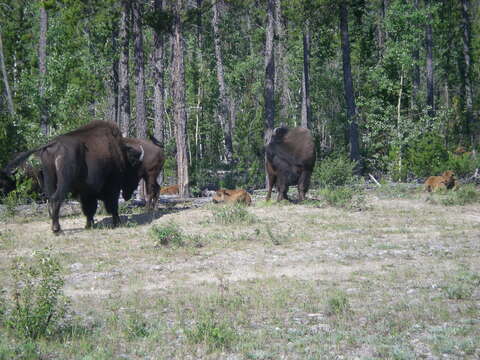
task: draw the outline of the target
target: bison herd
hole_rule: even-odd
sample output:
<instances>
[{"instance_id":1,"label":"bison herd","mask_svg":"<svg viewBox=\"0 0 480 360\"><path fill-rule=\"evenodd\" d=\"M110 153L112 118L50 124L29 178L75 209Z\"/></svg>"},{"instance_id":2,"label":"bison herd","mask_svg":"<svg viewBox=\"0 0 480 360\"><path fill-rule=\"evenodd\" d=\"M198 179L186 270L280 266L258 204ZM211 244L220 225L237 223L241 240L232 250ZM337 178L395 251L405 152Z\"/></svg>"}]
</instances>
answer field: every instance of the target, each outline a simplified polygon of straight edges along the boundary
<instances>
[{"instance_id":1,"label":"bison herd","mask_svg":"<svg viewBox=\"0 0 480 360\"><path fill-rule=\"evenodd\" d=\"M93 121L88 124L68 133L56 137L47 144L16 155L0 173L0 190L4 195L13 190L16 185L13 176L15 169L22 168L32 177L40 192L44 193L48 200L48 209L52 224L52 231L58 234L61 230L59 219L60 208L68 193L79 199L83 213L86 218L86 228L92 227L99 200L103 201L107 213L111 214L114 228L119 224L118 201L121 192L124 200L129 200L142 178L146 182L146 206L153 210L160 194L178 194L178 186L174 185L161 190L157 181L165 160L162 145L153 137L149 140L123 137L117 125L107 121ZM267 200L270 199L272 188L275 184L278 194L278 200L287 199L288 186L298 184L298 200L303 200L308 189L311 175L315 162L315 149L313 139L308 129L279 127L273 131L267 144L265 164L268 176L268 191ZM251 196L244 190L235 190L219 189L213 197L213 202L235 202L251 205ZM42 167L30 169L26 161L32 154L38 154Z\"/></svg>"}]
</instances>

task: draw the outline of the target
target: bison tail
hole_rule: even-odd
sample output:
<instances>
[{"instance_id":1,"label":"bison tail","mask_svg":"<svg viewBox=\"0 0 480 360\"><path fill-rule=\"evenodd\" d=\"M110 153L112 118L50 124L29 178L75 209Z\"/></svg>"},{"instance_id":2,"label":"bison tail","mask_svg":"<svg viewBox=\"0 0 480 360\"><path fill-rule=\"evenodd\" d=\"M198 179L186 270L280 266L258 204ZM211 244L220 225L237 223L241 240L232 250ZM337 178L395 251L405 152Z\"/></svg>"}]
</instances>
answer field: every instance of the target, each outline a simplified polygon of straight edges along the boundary
<instances>
[{"instance_id":1,"label":"bison tail","mask_svg":"<svg viewBox=\"0 0 480 360\"><path fill-rule=\"evenodd\" d=\"M31 150L18 154L14 159L9 162L3 170L4 171L9 175L11 175L12 171L26 161L30 155L36 152L43 150L52 145L53 145L53 143L49 143L49 144L41 146Z\"/></svg>"},{"instance_id":2,"label":"bison tail","mask_svg":"<svg viewBox=\"0 0 480 360\"><path fill-rule=\"evenodd\" d=\"M149 136L149 137L152 143L155 144L155 145L163 148L163 144L157 139L152 135Z\"/></svg>"}]
</instances>

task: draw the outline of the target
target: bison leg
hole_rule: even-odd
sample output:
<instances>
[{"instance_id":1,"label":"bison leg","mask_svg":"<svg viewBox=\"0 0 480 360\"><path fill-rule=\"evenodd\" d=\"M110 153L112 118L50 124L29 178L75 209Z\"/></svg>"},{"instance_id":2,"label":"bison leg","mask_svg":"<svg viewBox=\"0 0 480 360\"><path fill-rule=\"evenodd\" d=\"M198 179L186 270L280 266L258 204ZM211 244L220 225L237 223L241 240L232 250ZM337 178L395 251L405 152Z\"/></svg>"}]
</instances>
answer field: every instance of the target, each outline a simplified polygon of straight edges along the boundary
<instances>
[{"instance_id":1,"label":"bison leg","mask_svg":"<svg viewBox=\"0 0 480 360\"><path fill-rule=\"evenodd\" d=\"M120 223L120 219L118 213L118 202L119 194L115 195L110 195L106 200L105 198L104 203L107 213L108 213L112 215L112 225L113 227L117 227Z\"/></svg>"},{"instance_id":2,"label":"bison leg","mask_svg":"<svg viewBox=\"0 0 480 360\"><path fill-rule=\"evenodd\" d=\"M268 190L267 194L266 201L268 201L271 199L271 195L272 189L275 184L277 180L277 178L276 176L272 174L268 174L268 179L267 190Z\"/></svg>"},{"instance_id":3,"label":"bison leg","mask_svg":"<svg viewBox=\"0 0 480 360\"><path fill-rule=\"evenodd\" d=\"M86 224L85 228L90 229L94 224L94 216L96 212L98 204L98 200L94 197L86 196L81 196L80 200L81 202L82 211L86 217Z\"/></svg>"},{"instance_id":4,"label":"bison leg","mask_svg":"<svg viewBox=\"0 0 480 360\"><path fill-rule=\"evenodd\" d=\"M278 195L277 196L277 201L288 200L289 200L288 195L288 186L286 182L285 176L279 176L276 182L277 184L276 188L277 188Z\"/></svg>"},{"instance_id":5,"label":"bison leg","mask_svg":"<svg viewBox=\"0 0 480 360\"><path fill-rule=\"evenodd\" d=\"M154 210L158 200L159 190L160 188L157 182L155 177L151 176L149 176L145 181L147 189L146 193L147 203L147 208L150 210Z\"/></svg>"},{"instance_id":6,"label":"bison leg","mask_svg":"<svg viewBox=\"0 0 480 360\"><path fill-rule=\"evenodd\" d=\"M298 199L299 201L303 201L305 200L305 196L309 188L310 182L311 172L305 171L303 171L300 176L298 184Z\"/></svg>"}]
</instances>

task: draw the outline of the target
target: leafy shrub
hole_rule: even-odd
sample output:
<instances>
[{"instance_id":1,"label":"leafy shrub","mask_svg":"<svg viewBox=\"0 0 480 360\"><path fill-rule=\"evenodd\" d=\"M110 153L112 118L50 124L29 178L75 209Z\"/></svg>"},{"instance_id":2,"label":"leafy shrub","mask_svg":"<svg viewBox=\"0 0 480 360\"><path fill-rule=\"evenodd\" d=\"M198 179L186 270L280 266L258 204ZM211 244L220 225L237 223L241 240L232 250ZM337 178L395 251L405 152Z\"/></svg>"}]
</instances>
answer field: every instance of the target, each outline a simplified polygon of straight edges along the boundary
<instances>
[{"instance_id":1,"label":"leafy shrub","mask_svg":"<svg viewBox=\"0 0 480 360\"><path fill-rule=\"evenodd\" d=\"M477 202L480 196L478 192L473 184L468 184L459 187L458 190L454 191L451 190L441 191L434 194L431 200L435 203L438 203L447 206L464 205Z\"/></svg>"},{"instance_id":2,"label":"leafy shrub","mask_svg":"<svg viewBox=\"0 0 480 360\"><path fill-rule=\"evenodd\" d=\"M213 206L211 211L212 211L214 222L224 225L243 223L251 224L257 221L256 217L252 213L251 215L243 204L229 204L227 205Z\"/></svg>"},{"instance_id":3,"label":"leafy shrub","mask_svg":"<svg viewBox=\"0 0 480 360\"><path fill-rule=\"evenodd\" d=\"M328 205L336 207L341 207L351 209L360 209L363 207L364 199L364 195L362 190L358 188L351 186L341 186L337 187L329 187L320 189L319 194L327 203Z\"/></svg>"},{"instance_id":4,"label":"leafy shrub","mask_svg":"<svg viewBox=\"0 0 480 360\"><path fill-rule=\"evenodd\" d=\"M350 305L346 293L340 290L336 290L332 293L331 293L327 299L327 313L334 315L342 315L350 312Z\"/></svg>"},{"instance_id":5,"label":"leafy shrub","mask_svg":"<svg viewBox=\"0 0 480 360\"><path fill-rule=\"evenodd\" d=\"M33 262L29 264L19 259L15 262L12 271L14 280L14 284L11 304L7 302L5 313L5 322L8 328L12 329L18 336L34 339L52 334L59 329L60 321L65 317L67 310L68 302L67 298L63 295L63 289L64 281L61 274L62 269L58 261L48 252L35 252L33 256Z\"/></svg>"},{"instance_id":6,"label":"leafy shrub","mask_svg":"<svg viewBox=\"0 0 480 360\"><path fill-rule=\"evenodd\" d=\"M315 168L312 177L313 184L323 187L342 186L355 183L356 178L354 172L356 166L356 162L349 160L347 156L341 153L340 155L328 157L318 162Z\"/></svg>"},{"instance_id":7,"label":"leafy shrub","mask_svg":"<svg viewBox=\"0 0 480 360\"><path fill-rule=\"evenodd\" d=\"M192 328L185 330L185 335L190 342L196 344L203 343L208 347L208 351L221 350L229 349L236 340L238 335L235 330L230 324L230 323L224 320L215 318L215 314L211 311L202 312Z\"/></svg>"},{"instance_id":8,"label":"leafy shrub","mask_svg":"<svg viewBox=\"0 0 480 360\"><path fill-rule=\"evenodd\" d=\"M165 225L155 225L151 227L150 232L151 237L154 239L154 247L158 247L170 245L176 246L180 246L184 245L184 236L181 230L176 223L171 222Z\"/></svg>"},{"instance_id":9,"label":"leafy shrub","mask_svg":"<svg viewBox=\"0 0 480 360\"><path fill-rule=\"evenodd\" d=\"M470 154L457 155L450 153L448 155L448 160L443 167L442 171L447 170L451 170L459 177L464 177L474 173L475 169L479 167L479 161L477 158L473 158Z\"/></svg>"},{"instance_id":10,"label":"leafy shrub","mask_svg":"<svg viewBox=\"0 0 480 360\"><path fill-rule=\"evenodd\" d=\"M433 174L440 174L443 170L448 159L448 153L443 143L442 137L436 134L428 134L416 139L410 143L407 149L404 165L407 170L408 168L408 173L418 177L425 177L430 176Z\"/></svg>"}]
</instances>

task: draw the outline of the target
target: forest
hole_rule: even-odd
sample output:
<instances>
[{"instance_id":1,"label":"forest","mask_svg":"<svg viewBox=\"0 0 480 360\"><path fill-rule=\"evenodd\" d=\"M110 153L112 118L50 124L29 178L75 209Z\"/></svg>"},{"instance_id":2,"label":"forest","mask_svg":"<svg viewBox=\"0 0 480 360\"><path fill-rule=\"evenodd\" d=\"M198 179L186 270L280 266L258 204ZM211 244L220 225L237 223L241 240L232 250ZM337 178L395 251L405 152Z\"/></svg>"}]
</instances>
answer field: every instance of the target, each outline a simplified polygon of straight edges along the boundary
<instances>
[{"instance_id":1,"label":"forest","mask_svg":"<svg viewBox=\"0 0 480 360\"><path fill-rule=\"evenodd\" d=\"M163 143L167 157L164 180L172 182L177 177L184 195L212 186L257 188L265 186L264 157L264 136L267 130L281 125L308 127L314 135L319 163L327 159L350 159L357 173L400 181L423 178L451 168L461 177L471 175L478 166L475 154L479 144L478 58L480 51L478 0L158 0L0 0L0 64L2 75L0 90L0 165L5 165L14 153L45 143L47 139L95 120L109 120L117 123L125 136L144 138L152 134Z\"/></svg>"}]
</instances>

